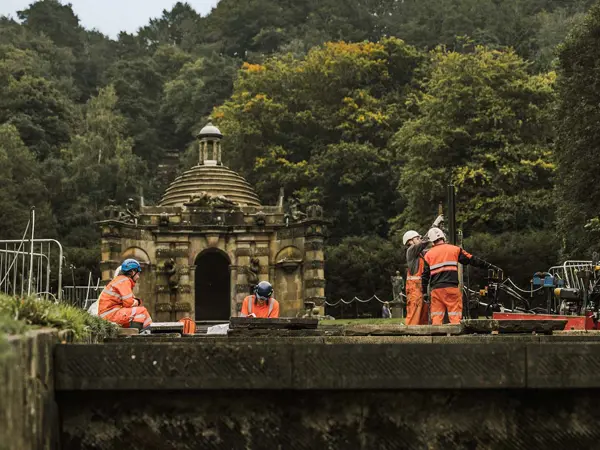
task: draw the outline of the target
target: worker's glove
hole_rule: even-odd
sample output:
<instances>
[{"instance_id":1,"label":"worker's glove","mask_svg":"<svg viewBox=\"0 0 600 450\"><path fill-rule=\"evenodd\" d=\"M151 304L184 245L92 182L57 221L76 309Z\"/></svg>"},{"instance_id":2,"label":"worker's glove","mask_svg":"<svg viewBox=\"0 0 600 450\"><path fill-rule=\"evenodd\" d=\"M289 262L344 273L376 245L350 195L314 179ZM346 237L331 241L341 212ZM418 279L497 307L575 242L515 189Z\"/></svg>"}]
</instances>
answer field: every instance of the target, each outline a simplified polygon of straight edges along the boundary
<instances>
[{"instance_id":1,"label":"worker's glove","mask_svg":"<svg viewBox=\"0 0 600 450\"><path fill-rule=\"evenodd\" d=\"M442 223L444 221L444 217L443 214L442 214L438 216L433 223L434 228L435 227L438 227L440 223Z\"/></svg>"},{"instance_id":2,"label":"worker's glove","mask_svg":"<svg viewBox=\"0 0 600 450\"><path fill-rule=\"evenodd\" d=\"M246 317L255 318L256 318L256 314L255 313L251 313Z\"/></svg>"},{"instance_id":3,"label":"worker's glove","mask_svg":"<svg viewBox=\"0 0 600 450\"><path fill-rule=\"evenodd\" d=\"M138 304L137 306L141 306L142 304L142 299L134 297L135 300L137 300Z\"/></svg>"},{"instance_id":4,"label":"worker's glove","mask_svg":"<svg viewBox=\"0 0 600 450\"><path fill-rule=\"evenodd\" d=\"M430 297L429 293L424 293L423 296L423 302L427 304L431 303L430 302Z\"/></svg>"}]
</instances>

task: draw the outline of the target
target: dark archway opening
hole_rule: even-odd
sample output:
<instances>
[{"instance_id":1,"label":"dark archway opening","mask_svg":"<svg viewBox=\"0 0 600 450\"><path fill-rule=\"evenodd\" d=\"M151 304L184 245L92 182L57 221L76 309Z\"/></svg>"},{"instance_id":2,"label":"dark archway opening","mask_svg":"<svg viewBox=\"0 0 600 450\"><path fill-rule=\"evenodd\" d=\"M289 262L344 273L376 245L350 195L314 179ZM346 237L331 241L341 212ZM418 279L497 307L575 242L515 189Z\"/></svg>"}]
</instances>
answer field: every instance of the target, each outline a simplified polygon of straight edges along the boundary
<instances>
[{"instance_id":1,"label":"dark archway opening","mask_svg":"<svg viewBox=\"0 0 600 450\"><path fill-rule=\"evenodd\" d=\"M196 260L195 279L195 320L229 320L231 314L230 297L230 285L229 260L225 255L218 251L208 251L199 255Z\"/></svg>"}]
</instances>

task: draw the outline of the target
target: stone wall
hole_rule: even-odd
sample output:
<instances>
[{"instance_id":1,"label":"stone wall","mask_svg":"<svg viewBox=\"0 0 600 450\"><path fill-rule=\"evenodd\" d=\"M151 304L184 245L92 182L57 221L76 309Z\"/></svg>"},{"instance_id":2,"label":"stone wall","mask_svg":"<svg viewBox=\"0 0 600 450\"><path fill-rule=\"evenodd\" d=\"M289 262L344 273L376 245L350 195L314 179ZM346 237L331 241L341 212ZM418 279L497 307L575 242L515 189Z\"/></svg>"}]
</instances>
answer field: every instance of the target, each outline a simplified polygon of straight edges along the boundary
<instances>
[{"instance_id":1,"label":"stone wall","mask_svg":"<svg viewBox=\"0 0 600 450\"><path fill-rule=\"evenodd\" d=\"M65 450L140 448L147 449L429 449L459 449L470 450L509 449L600 448L600 378L598 374L600 343L596 333L585 336L418 336L384 341L381 337L335 337L319 343L312 338L272 339L199 339L147 342L133 340L100 345L64 345L56 349L56 389L61 418L61 442Z\"/></svg>"},{"instance_id":2,"label":"stone wall","mask_svg":"<svg viewBox=\"0 0 600 450\"><path fill-rule=\"evenodd\" d=\"M86 393L86 403L81 402L81 393L65 392L59 394L63 424L62 442L64 450L113 449L238 449L257 450L261 449L404 450L474 450L591 449L599 447L600 393L596 390L425 390L277 391L269 390L219 391L197 392L126 392L118 391Z\"/></svg>"},{"instance_id":3,"label":"stone wall","mask_svg":"<svg viewBox=\"0 0 600 450\"><path fill-rule=\"evenodd\" d=\"M58 449L58 411L54 395L53 358L53 347L58 341L57 332L53 330L30 331L24 336L9 337L7 341L0 342L0 450L25 450Z\"/></svg>"}]
</instances>

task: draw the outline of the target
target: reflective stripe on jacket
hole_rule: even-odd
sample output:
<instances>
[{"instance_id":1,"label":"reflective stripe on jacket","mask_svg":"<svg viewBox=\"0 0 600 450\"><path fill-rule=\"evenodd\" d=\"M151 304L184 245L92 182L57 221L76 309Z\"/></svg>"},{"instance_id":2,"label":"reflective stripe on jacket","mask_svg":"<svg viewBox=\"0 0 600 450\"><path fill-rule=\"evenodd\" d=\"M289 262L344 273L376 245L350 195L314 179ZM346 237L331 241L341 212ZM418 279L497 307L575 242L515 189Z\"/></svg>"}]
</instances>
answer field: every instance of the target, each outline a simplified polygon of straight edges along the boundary
<instances>
[{"instance_id":1,"label":"reflective stripe on jacket","mask_svg":"<svg viewBox=\"0 0 600 450\"><path fill-rule=\"evenodd\" d=\"M408 296L413 292L421 293L421 285L422 275L424 268L424 261L423 257L419 256L418 259L418 269L416 273L411 273L410 268L407 270L406 287L406 292Z\"/></svg>"},{"instance_id":2,"label":"reflective stripe on jacket","mask_svg":"<svg viewBox=\"0 0 600 450\"><path fill-rule=\"evenodd\" d=\"M118 275L103 290L99 297L98 315L101 317L105 317L114 312L124 307L129 308L139 306L138 300L134 298L133 289L135 285L132 279L124 275Z\"/></svg>"},{"instance_id":3,"label":"reflective stripe on jacket","mask_svg":"<svg viewBox=\"0 0 600 450\"><path fill-rule=\"evenodd\" d=\"M424 262L423 255L429 243L427 242L420 243L411 245L407 250L406 254L407 266L406 291L407 295L418 292L420 296L421 288L421 280L424 267Z\"/></svg>"},{"instance_id":4,"label":"reflective stripe on jacket","mask_svg":"<svg viewBox=\"0 0 600 450\"><path fill-rule=\"evenodd\" d=\"M432 290L437 288L456 287L459 285L458 269L458 264L471 264L478 267L486 268L489 264L475 257L459 247L445 243L435 245L425 254L425 264L422 276L422 292L426 294L429 285Z\"/></svg>"}]
</instances>

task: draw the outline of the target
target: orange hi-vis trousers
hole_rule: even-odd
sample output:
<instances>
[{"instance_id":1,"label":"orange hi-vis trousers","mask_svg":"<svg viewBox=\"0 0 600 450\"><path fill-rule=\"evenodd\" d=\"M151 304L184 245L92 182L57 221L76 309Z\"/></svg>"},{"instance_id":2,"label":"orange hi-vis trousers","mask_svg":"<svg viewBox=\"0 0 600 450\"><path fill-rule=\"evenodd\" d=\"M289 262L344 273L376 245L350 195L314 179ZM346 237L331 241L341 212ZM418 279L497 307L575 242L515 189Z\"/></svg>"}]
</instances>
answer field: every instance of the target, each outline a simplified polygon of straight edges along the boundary
<instances>
[{"instance_id":1,"label":"orange hi-vis trousers","mask_svg":"<svg viewBox=\"0 0 600 450\"><path fill-rule=\"evenodd\" d=\"M129 308L120 308L104 317L104 319L115 323L124 328L129 328L131 323L134 322L142 323L142 330L147 328L152 324L152 320L148 311L145 307L139 306Z\"/></svg>"},{"instance_id":2,"label":"orange hi-vis trousers","mask_svg":"<svg viewBox=\"0 0 600 450\"><path fill-rule=\"evenodd\" d=\"M432 325L442 325L445 311L447 310L450 323L453 324L459 324L462 318L462 310L463 308L462 295L458 287L447 287L445 288L436 288L431 291L431 300L430 305Z\"/></svg>"},{"instance_id":3,"label":"orange hi-vis trousers","mask_svg":"<svg viewBox=\"0 0 600 450\"><path fill-rule=\"evenodd\" d=\"M409 290L407 293L407 302L406 309L407 313L405 323L407 325L427 325L429 322L429 307L423 300L423 296L419 285L419 290Z\"/></svg>"}]
</instances>

